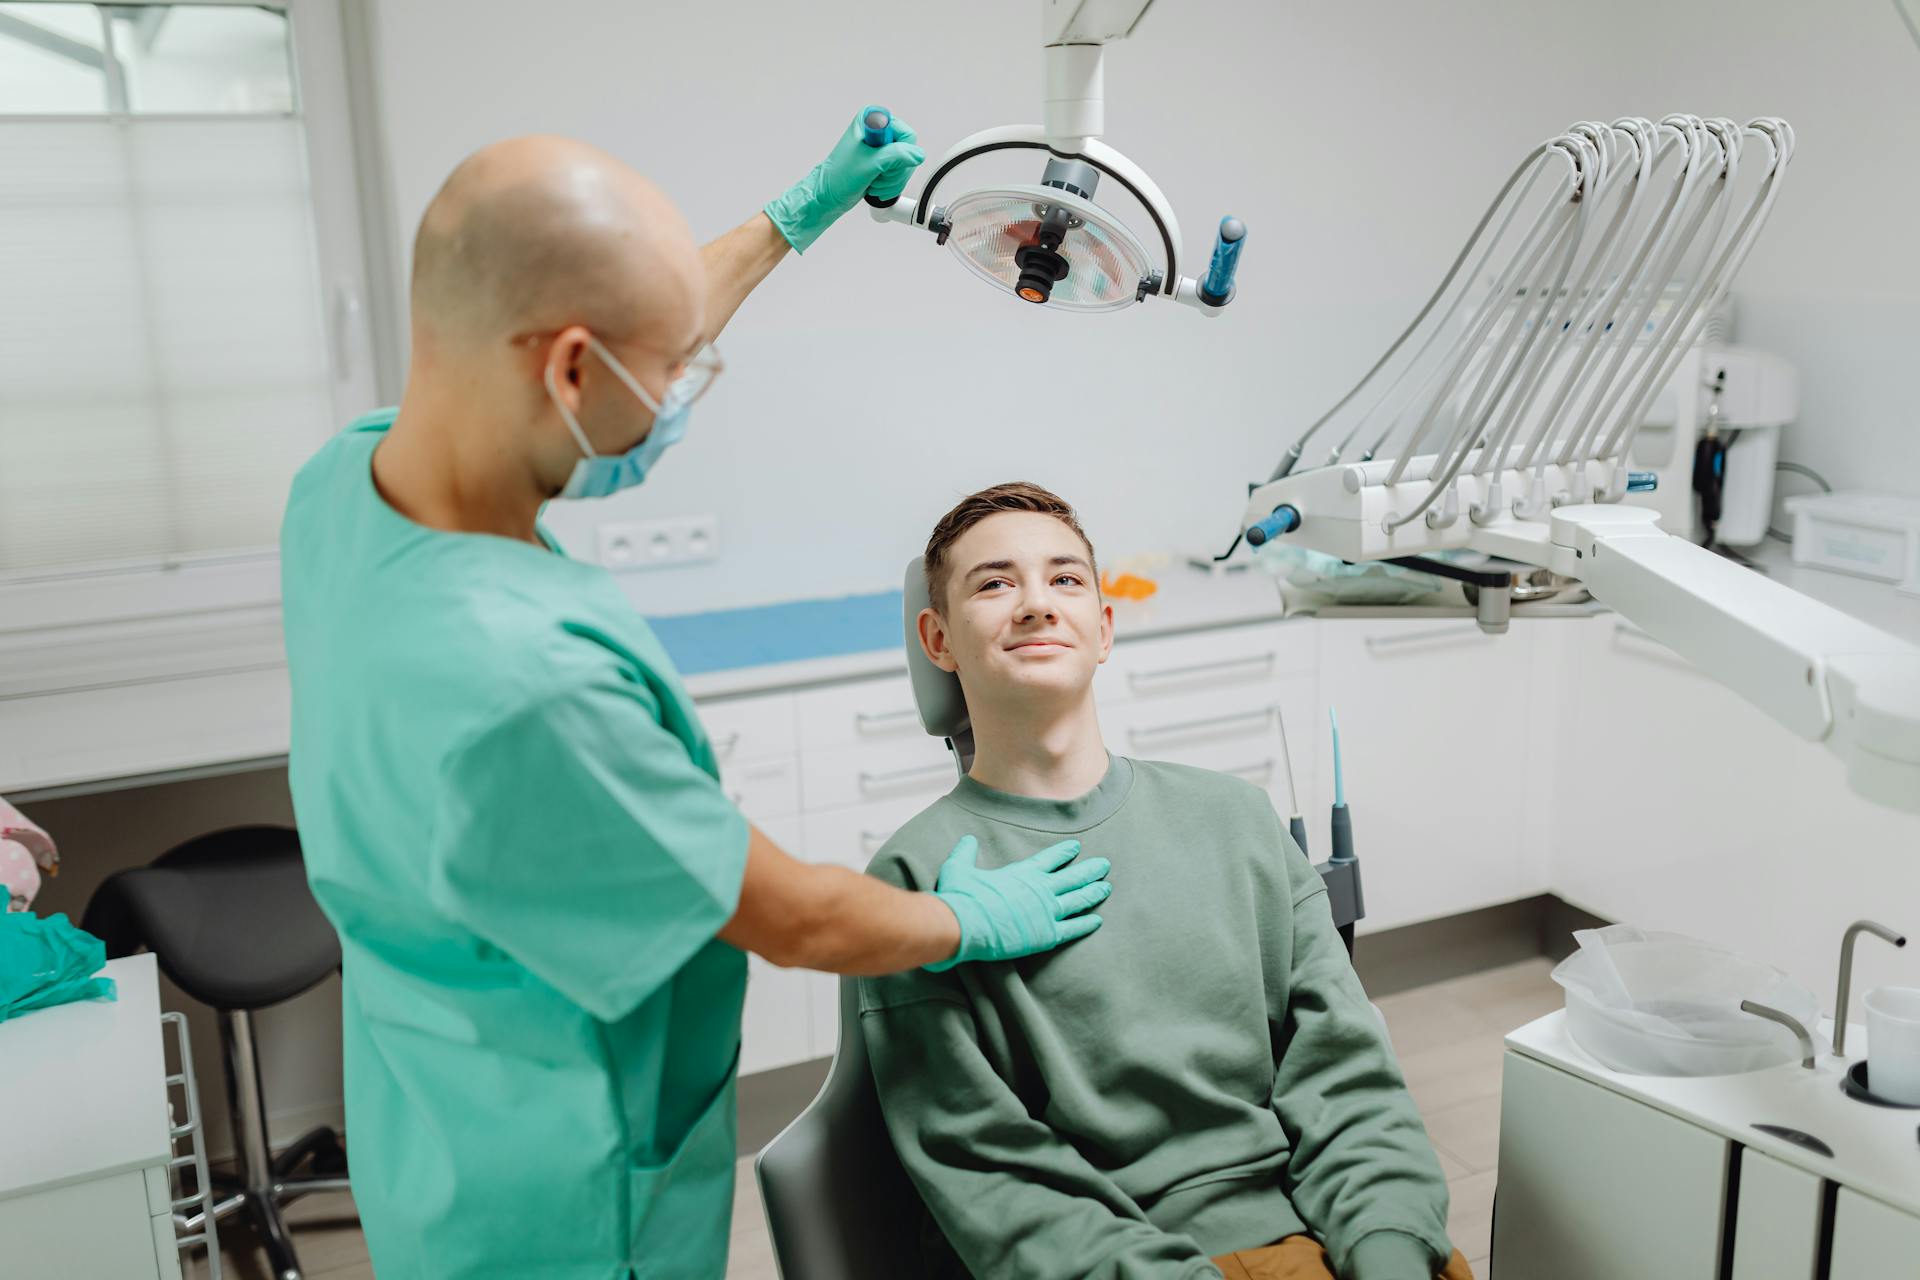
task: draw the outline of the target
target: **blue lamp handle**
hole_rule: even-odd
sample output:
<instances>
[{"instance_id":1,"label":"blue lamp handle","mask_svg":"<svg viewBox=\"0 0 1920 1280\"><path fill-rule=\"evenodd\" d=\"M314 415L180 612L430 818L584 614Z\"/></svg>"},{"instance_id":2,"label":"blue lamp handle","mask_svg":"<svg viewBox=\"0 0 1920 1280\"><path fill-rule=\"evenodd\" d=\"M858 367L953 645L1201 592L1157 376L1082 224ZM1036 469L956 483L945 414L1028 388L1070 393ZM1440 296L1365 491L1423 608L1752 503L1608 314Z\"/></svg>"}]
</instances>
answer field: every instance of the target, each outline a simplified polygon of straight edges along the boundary
<instances>
[{"instance_id":1,"label":"blue lamp handle","mask_svg":"<svg viewBox=\"0 0 1920 1280\"><path fill-rule=\"evenodd\" d=\"M1246 237L1246 226L1240 219L1229 216L1221 219L1207 275L1201 285L1201 299L1214 306L1224 305L1231 298L1238 259Z\"/></svg>"},{"instance_id":2,"label":"blue lamp handle","mask_svg":"<svg viewBox=\"0 0 1920 1280\"><path fill-rule=\"evenodd\" d=\"M890 111L882 106L873 105L867 108L861 118L862 139L865 145L875 148L886 146L896 140ZM867 193L863 198L868 205L877 209L889 208L896 204L899 196L884 201Z\"/></svg>"}]
</instances>

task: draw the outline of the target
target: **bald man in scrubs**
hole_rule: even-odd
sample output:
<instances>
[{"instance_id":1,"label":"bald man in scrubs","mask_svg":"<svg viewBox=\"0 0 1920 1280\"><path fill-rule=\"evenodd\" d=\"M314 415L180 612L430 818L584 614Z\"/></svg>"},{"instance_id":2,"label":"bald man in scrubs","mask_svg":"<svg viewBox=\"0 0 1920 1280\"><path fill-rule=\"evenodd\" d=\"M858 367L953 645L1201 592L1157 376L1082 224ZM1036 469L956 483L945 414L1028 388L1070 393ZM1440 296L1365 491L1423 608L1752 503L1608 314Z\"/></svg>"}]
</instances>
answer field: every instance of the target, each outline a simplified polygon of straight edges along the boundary
<instances>
[{"instance_id":1,"label":"bald man in scrubs","mask_svg":"<svg viewBox=\"0 0 1920 1280\"><path fill-rule=\"evenodd\" d=\"M904 125L889 147L864 146L856 118L827 159L750 220L702 248L665 195L618 160L580 142L536 136L492 145L460 164L425 213L416 239L411 290L411 363L401 404L350 424L296 478L282 534L285 624L293 693L292 789L311 885L343 941L346 1096L353 1182L373 1263L381 1277L720 1277L725 1269L735 1146L735 1075L748 950L780 965L866 975L1036 954L1097 929L1107 864L1067 841L998 871L978 869L971 839L954 848L934 892L910 893L838 867L797 862L748 825L719 787L714 753L669 658L605 571L568 558L538 522L549 499L602 496L645 480L720 367L713 341L745 297L792 250L802 250L864 195L897 196L922 156Z\"/></svg>"}]
</instances>

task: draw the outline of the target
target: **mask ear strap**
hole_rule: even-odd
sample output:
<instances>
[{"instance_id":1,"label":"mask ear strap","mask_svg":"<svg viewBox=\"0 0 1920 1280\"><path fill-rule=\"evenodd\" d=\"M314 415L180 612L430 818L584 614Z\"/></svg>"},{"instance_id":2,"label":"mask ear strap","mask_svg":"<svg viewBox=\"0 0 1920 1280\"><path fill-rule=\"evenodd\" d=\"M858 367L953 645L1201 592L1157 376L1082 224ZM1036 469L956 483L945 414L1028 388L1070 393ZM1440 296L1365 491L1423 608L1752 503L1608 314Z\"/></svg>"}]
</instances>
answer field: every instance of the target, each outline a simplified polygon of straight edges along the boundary
<instances>
[{"instance_id":1,"label":"mask ear strap","mask_svg":"<svg viewBox=\"0 0 1920 1280\"><path fill-rule=\"evenodd\" d=\"M644 388L637 379L601 342L597 337L589 333L588 340L590 347L601 360L656 417L661 416L665 411Z\"/></svg>"},{"instance_id":2,"label":"mask ear strap","mask_svg":"<svg viewBox=\"0 0 1920 1280\"><path fill-rule=\"evenodd\" d=\"M575 416L559 395L552 365L550 361L544 370L543 379L552 401L585 457L591 459L597 456Z\"/></svg>"}]
</instances>

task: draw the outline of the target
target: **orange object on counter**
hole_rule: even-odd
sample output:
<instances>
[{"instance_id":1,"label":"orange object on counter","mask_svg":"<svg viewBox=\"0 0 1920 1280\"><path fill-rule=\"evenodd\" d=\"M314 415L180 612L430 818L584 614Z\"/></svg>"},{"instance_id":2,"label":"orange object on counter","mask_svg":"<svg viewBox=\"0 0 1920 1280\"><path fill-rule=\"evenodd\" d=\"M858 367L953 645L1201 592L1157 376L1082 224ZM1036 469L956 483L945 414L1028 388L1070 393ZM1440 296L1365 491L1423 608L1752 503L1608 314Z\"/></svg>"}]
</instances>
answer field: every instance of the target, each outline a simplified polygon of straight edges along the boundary
<instances>
[{"instance_id":1,"label":"orange object on counter","mask_svg":"<svg viewBox=\"0 0 1920 1280\"><path fill-rule=\"evenodd\" d=\"M1115 578L1103 573L1101 577L1101 586L1104 594L1119 599L1135 601L1144 600L1156 594L1158 589L1157 582L1128 573L1122 573Z\"/></svg>"}]
</instances>

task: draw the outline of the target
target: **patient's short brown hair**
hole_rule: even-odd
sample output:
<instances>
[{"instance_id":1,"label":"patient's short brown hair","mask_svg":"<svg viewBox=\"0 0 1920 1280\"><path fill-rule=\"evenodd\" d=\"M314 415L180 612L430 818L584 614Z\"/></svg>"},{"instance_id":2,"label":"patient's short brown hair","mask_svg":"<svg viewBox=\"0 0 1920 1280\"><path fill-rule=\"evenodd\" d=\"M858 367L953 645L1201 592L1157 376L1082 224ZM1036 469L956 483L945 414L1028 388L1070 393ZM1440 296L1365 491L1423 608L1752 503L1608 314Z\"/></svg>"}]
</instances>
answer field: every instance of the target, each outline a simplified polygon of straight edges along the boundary
<instances>
[{"instance_id":1,"label":"patient's short brown hair","mask_svg":"<svg viewBox=\"0 0 1920 1280\"><path fill-rule=\"evenodd\" d=\"M1095 561L1094 551L1070 504L1049 490L1028 482L1008 482L979 491L963 499L936 523L923 555L930 602L934 608L944 612L944 595L952 569L947 556L954 543L969 529L990 516L1005 512L1027 512L1053 516L1072 530L1086 548L1089 561Z\"/></svg>"}]
</instances>

